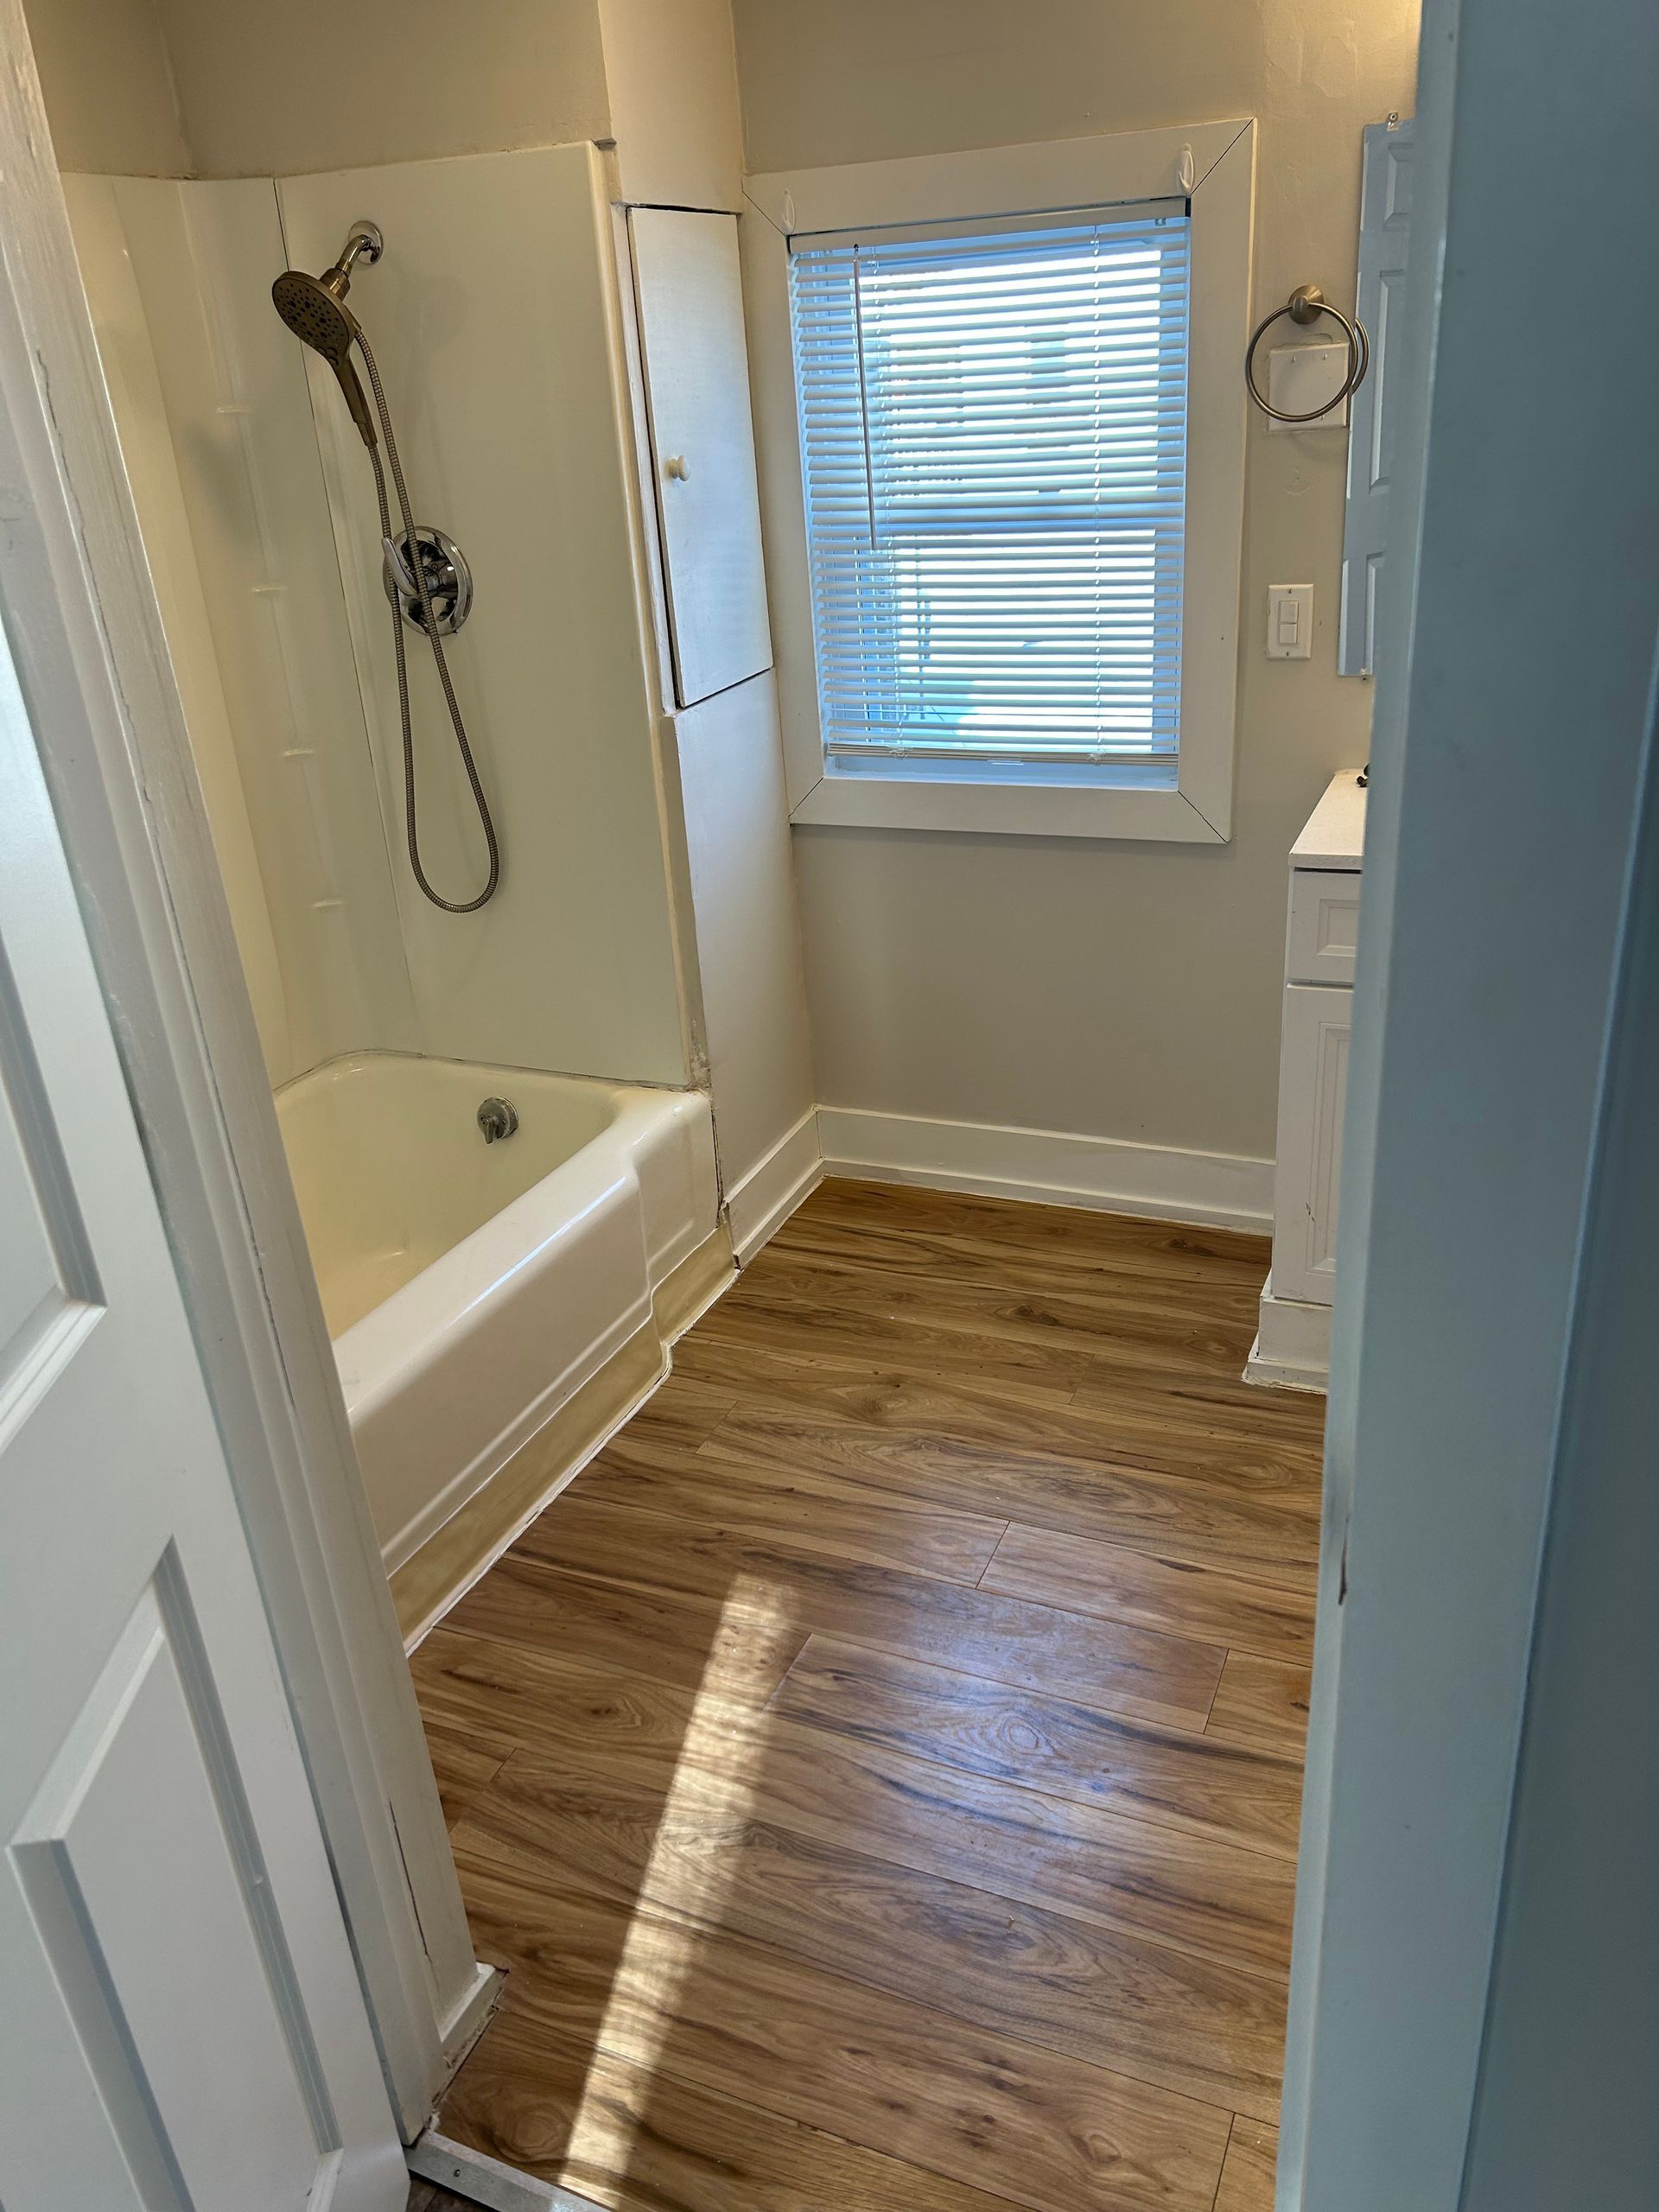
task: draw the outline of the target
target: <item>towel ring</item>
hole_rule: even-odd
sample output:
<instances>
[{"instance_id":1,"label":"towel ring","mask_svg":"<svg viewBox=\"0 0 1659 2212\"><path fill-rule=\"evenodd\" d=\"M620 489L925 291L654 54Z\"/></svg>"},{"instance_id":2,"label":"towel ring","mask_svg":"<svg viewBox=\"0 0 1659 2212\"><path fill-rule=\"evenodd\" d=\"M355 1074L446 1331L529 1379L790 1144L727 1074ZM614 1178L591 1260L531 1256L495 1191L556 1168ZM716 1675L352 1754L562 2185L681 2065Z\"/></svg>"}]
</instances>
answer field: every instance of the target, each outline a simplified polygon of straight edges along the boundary
<instances>
[{"instance_id":1,"label":"towel ring","mask_svg":"<svg viewBox=\"0 0 1659 2212\"><path fill-rule=\"evenodd\" d=\"M1319 284L1298 286L1284 306L1274 309L1256 326L1248 346L1244 371L1247 387L1257 406L1272 419L1291 424L1311 423L1326 415L1356 391L1369 371L1370 341L1362 323L1349 318L1326 301ZM1349 356L1348 373L1338 392L1317 408L1303 413L1288 413L1275 408L1262 397L1254 376L1254 360L1260 340L1273 324L1283 315L1302 327L1313 323L1323 313L1338 322L1346 337Z\"/></svg>"}]
</instances>

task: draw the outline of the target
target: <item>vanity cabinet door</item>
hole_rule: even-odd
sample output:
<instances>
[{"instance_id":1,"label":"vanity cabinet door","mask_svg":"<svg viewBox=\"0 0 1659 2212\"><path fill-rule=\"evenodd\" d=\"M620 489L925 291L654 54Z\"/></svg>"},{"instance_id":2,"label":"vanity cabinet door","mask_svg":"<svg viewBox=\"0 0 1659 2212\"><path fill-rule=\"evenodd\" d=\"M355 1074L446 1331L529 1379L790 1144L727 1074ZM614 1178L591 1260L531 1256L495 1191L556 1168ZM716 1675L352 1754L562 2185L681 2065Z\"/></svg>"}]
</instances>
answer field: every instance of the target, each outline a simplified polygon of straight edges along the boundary
<instances>
[{"instance_id":1,"label":"vanity cabinet door","mask_svg":"<svg viewBox=\"0 0 1659 2212\"><path fill-rule=\"evenodd\" d=\"M1353 993L1344 988L1289 985L1285 991L1275 1182L1273 1288L1277 1298L1329 1305L1332 1300L1339 1192L1341 1141L1348 1071Z\"/></svg>"}]
</instances>

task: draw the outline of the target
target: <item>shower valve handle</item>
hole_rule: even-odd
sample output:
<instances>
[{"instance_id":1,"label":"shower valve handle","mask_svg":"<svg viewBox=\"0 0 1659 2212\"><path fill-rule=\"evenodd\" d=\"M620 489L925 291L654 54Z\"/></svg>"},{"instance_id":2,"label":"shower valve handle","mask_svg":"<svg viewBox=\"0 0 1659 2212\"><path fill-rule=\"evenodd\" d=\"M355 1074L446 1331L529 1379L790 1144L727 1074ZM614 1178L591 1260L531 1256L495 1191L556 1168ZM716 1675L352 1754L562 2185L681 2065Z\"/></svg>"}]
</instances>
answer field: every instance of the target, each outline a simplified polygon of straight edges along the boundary
<instances>
[{"instance_id":1,"label":"shower valve handle","mask_svg":"<svg viewBox=\"0 0 1659 2212\"><path fill-rule=\"evenodd\" d=\"M399 588L411 598L419 601L419 585L406 561L402 549L396 540L388 536L382 539L385 563L397 579Z\"/></svg>"}]
</instances>

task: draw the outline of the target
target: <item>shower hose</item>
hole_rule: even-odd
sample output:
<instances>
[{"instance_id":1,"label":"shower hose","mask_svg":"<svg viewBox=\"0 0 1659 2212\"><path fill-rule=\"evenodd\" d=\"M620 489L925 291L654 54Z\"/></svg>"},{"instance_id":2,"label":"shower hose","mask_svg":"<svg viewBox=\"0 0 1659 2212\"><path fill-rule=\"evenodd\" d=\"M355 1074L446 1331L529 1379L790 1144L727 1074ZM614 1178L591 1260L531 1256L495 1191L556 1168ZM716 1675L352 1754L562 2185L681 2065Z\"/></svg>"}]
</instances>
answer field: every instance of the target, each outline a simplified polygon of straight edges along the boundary
<instances>
[{"instance_id":1,"label":"shower hose","mask_svg":"<svg viewBox=\"0 0 1659 2212\"><path fill-rule=\"evenodd\" d=\"M444 652L388 406L372 349L359 326L354 336L364 359L387 452L408 553L407 568L411 572L454 735L486 845L489 869L484 887L474 899L458 901L446 899L435 889L425 873L419 848L411 710L401 605L394 600L391 613L401 722L407 845L411 868L420 890L433 905L450 913L463 914L480 910L494 894L499 880L500 860L498 839ZM377 446L367 447L374 474L383 540L390 546L393 537L385 471Z\"/></svg>"}]
</instances>

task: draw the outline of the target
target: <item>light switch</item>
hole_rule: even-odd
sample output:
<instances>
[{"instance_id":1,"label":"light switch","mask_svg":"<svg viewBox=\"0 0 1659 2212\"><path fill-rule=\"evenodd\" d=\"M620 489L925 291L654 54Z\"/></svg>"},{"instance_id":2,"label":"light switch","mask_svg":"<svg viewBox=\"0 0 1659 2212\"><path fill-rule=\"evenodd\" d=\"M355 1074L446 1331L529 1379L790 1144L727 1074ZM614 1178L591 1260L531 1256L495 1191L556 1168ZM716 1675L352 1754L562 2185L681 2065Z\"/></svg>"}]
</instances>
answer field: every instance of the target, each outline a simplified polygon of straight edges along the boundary
<instances>
[{"instance_id":1,"label":"light switch","mask_svg":"<svg viewBox=\"0 0 1659 2212\"><path fill-rule=\"evenodd\" d=\"M1312 652L1313 585L1310 584L1269 585L1266 650L1268 658L1309 660Z\"/></svg>"}]
</instances>

